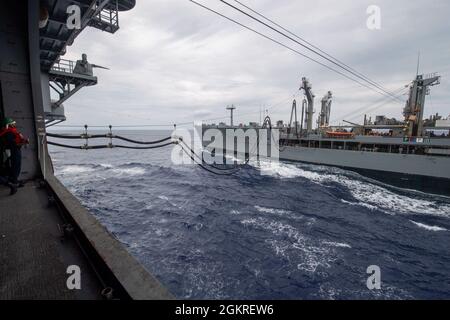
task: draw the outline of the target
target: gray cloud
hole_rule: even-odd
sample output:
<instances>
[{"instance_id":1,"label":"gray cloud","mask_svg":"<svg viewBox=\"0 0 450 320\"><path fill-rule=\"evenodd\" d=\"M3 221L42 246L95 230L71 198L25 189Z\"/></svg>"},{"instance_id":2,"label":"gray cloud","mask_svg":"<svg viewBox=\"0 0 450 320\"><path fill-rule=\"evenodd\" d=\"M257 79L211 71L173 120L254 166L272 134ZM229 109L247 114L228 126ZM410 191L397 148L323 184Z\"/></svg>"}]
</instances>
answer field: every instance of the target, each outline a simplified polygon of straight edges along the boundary
<instances>
[{"instance_id":1,"label":"gray cloud","mask_svg":"<svg viewBox=\"0 0 450 320\"><path fill-rule=\"evenodd\" d=\"M65 58L75 59L86 51L91 62L110 67L111 71L95 70L100 82L97 86L84 89L65 104L68 118L67 124L144 124L184 122L208 118L227 117L225 106L232 104L237 105L236 118L239 122L257 121L261 107L268 108L273 119L288 119L292 97L298 92L301 76L307 76L311 81L318 100L330 89L335 95L332 114L334 120L379 100L381 96L295 54L198 7L186 0L139 0L135 9L120 15L121 28L114 36L94 29L86 29L69 50ZM427 114L438 112L445 115L449 113L448 102L450 87L450 23L447 16L450 11L450 4L447 0L422 2L416 1L375 1L382 9L382 30L372 32L366 28L366 9L373 1L331 1L319 0L312 2L288 0L242 0L247 4L279 22L286 27L360 71L390 90L394 91L414 78L418 50L422 54L421 71L425 73L440 72L443 77L440 86L432 88L432 95L427 104ZM295 45L213 0L199 1L295 47ZM401 117L402 104L390 103L372 113ZM296 46L300 51L309 54L306 50Z\"/></svg>"}]
</instances>

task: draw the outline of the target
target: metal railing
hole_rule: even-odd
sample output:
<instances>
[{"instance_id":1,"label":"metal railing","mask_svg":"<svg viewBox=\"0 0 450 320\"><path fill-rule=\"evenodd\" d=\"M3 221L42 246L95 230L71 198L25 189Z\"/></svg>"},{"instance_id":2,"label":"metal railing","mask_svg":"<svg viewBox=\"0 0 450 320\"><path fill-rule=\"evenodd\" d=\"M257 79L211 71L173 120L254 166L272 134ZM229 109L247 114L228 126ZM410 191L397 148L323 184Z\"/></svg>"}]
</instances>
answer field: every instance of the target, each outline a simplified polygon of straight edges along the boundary
<instances>
[{"instance_id":1,"label":"metal railing","mask_svg":"<svg viewBox=\"0 0 450 320\"><path fill-rule=\"evenodd\" d=\"M433 78L438 76L438 73L436 72L432 73L426 74L423 75L423 79L428 79Z\"/></svg>"},{"instance_id":2,"label":"metal railing","mask_svg":"<svg viewBox=\"0 0 450 320\"><path fill-rule=\"evenodd\" d=\"M105 1L102 3L98 3L94 9L93 15L91 19L91 26L95 27L107 32L114 33L119 29L118 0L111 2L109 6Z\"/></svg>"},{"instance_id":3,"label":"metal railing","mask_svg":"<svg viewBox=\"0 0 450 320\"><path fill-rule=\"evenodd\" d=\"M67 73L73 73L74 68L75 66L75 62L70 60L62 59L58 59L54 64L51 69L53 71L57 71Z\"/></svg>"},{"instance_id":4,"label":"metal railing","mask_svg":"<svg viewBox=\"0 0 450 320\"><path fill-rule=\"evenodd\" d=\"M96 18L105 23L114 26L118 26L118 12L115 10L108 9L104 9L97 14L99 15L96 15Z\"/></svg>"}]
</instances>

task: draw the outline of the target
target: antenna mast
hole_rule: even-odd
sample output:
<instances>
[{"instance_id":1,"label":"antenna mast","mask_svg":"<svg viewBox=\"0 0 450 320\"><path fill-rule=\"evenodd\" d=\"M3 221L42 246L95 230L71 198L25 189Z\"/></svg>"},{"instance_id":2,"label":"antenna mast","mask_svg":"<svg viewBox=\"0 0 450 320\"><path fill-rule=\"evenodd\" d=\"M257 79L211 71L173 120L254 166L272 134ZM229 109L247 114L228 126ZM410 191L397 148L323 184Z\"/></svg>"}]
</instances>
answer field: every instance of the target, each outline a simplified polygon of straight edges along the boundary
<instances>
[{"instance_id":1,"label":"antenna mast","mask_svg":"<svg viewBox=\"0 0 450 320\"><path fill-rule=\"evenodd\" d=\"M233 104L231 107L229 106L225 109L230 110L230 126L233 127L233 112L236 108Z\"/></svg>"},{"instance_id":2,"label":"antenna mast","mask_svg":"<svg viewBox=\"0 0 450 320\"><path fill-rule=\"evenodd\" d=\"M419 50L418 55L417 65L416 78L419 74L420 62L420 59L421 55Z\"/></svg>"}]
</instances>

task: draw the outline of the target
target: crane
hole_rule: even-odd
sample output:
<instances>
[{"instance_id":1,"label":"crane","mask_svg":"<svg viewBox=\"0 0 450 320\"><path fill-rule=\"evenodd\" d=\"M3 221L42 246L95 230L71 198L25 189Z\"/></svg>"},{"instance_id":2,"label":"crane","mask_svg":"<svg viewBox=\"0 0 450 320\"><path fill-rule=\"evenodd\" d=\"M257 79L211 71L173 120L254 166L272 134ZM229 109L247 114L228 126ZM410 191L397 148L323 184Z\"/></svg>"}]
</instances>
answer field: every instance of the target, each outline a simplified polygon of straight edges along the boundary
<instances>
[{"instance_id":1,"label":"crane","mask_svg":"<svg viewBox=\"0 0 450 320\"><path fill-rule=\"evenodd\" d=\"M299 90L303 90L305 94L307 101L306 118L305 123L306 121L307 132L308 134L312 132L313 117L314 111L314 100L315 96L312 92L312 87L308 79L304 77L302 79L302 84Z\"/></svg>"}]
</instances>

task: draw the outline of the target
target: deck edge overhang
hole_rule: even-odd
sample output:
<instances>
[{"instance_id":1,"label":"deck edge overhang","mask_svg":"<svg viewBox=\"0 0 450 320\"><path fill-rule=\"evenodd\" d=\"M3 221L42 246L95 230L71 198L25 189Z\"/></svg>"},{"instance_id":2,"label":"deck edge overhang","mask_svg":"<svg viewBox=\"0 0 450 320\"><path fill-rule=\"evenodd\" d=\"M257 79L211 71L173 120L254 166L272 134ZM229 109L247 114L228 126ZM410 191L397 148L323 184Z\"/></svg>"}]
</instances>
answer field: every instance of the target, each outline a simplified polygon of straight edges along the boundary
<instances>
[{"instance_id":1,"label":"deck edge overhang","mask_svg":"<svg viewBox=\"0 0 450 320\"><path fill-rule=\"evenodd\" d=\"M76 228L85 239L85 243L89 248L84 248L86 252L91 252L91 254L98 255L94 260L101 264L100 269L110 271L113 276L118 282L130 299L137 300L173 300L174 296L139 262L125 249L124 245L117 240L81 203L53 174L48 174L46 180L51 191L70 219Z\"/></svg>"}]
</instances>

